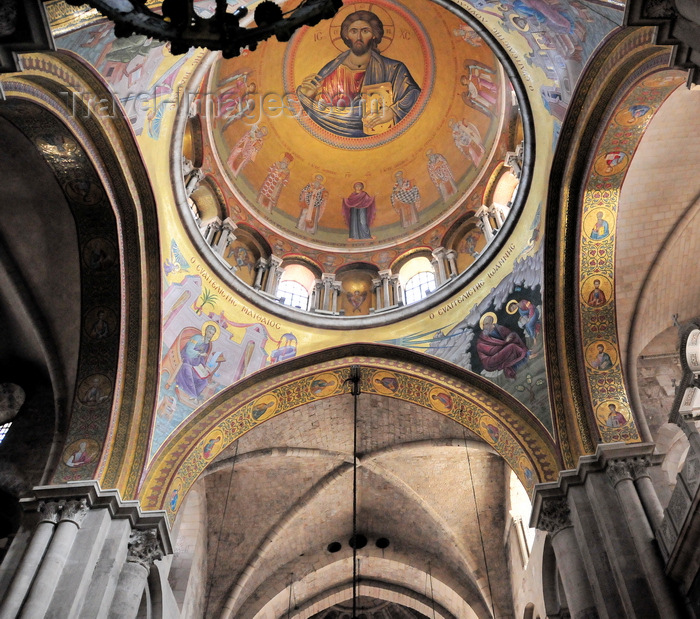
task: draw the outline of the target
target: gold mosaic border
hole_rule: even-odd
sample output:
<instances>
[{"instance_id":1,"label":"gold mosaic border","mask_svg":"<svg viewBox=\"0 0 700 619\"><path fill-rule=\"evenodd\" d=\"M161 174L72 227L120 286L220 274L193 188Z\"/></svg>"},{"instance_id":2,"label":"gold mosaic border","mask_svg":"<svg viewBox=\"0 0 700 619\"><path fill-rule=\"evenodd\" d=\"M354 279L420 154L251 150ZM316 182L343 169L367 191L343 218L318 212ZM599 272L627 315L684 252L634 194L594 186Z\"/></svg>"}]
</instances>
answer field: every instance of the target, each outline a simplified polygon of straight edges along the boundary
<instances>
[{"instance_id":1,"label":"gold mosaic border","mask_svg":"<svg viewBox=\"0 0 700 619\"><path fill-rule=\"evenodd\" d=\"M139 494L144 509L166 508L172 520L186 493L214 457L207 447L215 433L222 441L216 440L218 453L250 430L271 418L308 403L351 392L348 382L351 365L361 365L361 390L363 394L378 394L415 404L453 419L480 437L507 461L528 491L538 482L555 480L560 468L554 444L545 432L529 420L526 412L518 410L519 404L504 393L502 400L482 389L428 368L405 362L367 357L346 358L313 365L287 375L288 380L281 382L279 378L254 381L252 385L237 393L235 387L222 392L211 405L199 413L164 445L154 459Z\"/></svg>"}]
</instances>

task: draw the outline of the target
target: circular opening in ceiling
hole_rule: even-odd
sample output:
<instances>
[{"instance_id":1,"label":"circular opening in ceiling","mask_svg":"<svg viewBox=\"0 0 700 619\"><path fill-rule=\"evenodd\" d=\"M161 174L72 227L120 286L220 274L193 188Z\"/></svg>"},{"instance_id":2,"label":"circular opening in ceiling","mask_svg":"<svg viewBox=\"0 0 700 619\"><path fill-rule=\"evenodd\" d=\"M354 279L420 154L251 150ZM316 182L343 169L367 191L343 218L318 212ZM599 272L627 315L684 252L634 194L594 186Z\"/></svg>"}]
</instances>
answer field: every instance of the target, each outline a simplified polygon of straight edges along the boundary
<instances>
[{"instance_id":1,"label":"circular opening in ceiling","mask_svg":"<svg viewBox=\"0 0 700 619\"><path fill-rule=\"evenodd\" d=\"M348 542L351 548L358 549L358 550L363 548L367 545L368 541L366 536L362 534L356 534L350 538Z\"/></svg>"},{"instance_id":2,"label":"circular opening in ceiling","mask_svg":"<svg viewBox=\"0 0 700 619\"><path fill-rule=\"evenodd\" d=\"M342 546L343 545L339 542L335 541L336 542L331 542L327 547L328 552L331 553L336 553L341 550Z\"/></svg>"},{"instance_id":3,"label":"circular opening in ceiling","mask_svg":"<svg viewBox=\"0 0 700 619\"><path fill-rule=\"evenodd\" d=\"M390 544L390 543L389 539L383 537L376 539L376 546L381 549L383 549L387 548Z\"/></svg>"},{"instance_id":4,"label":"circular opening in ceiling","mask_svg":"<svg viewBox=\"0 0 700 619\"><path fill-rule=\"evenodd\" d=\"M208 263L226 282L257 306L295 321L316 326L343 328L343 319L351 318L360 326L374 326L414 314L440 303L471 280L501 247L515 223L530 182L532 121L524 90L510 59L482 26L461 9L413 0L385 0L372 4L347 1L336 18L296 32L289 45L270 40L255 51L227 61L215 55L191 79L200 94L188 111L181 109L178 124L183 133L196 116L203 132L188 131L187 152L194 152L193 136L201 135L204 162L198 169L186 156L172 159L178 201L189 231ZM406 263L421 257L429 267L415 273L409 291Z\"/></svg>"}]
</instances>

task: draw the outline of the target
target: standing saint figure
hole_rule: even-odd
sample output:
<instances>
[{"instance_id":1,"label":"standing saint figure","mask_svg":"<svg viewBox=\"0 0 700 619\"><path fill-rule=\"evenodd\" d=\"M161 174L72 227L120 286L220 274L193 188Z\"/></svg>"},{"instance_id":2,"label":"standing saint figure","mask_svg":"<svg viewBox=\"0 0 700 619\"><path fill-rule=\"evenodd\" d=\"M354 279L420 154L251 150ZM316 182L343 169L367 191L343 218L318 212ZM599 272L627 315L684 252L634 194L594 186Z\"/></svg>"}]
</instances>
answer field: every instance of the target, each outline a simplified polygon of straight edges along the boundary
<instances>
[{"instance_id":1,"label":"standing saint figure","mask_svg":"<svg viewBox=\"0 0 700 619\"><path fill-rule=\"evenodd\" d=\"M343 199L342 204L342 210L345 221L349 228L349 239L354 240L372 239L370 228L373 222L376 210L375 198L368 195L364 190L364 184L361 182L356 182L353 187L355 191L348 197Z\"/></svg>"},{"instance_id":2,"label":"standing saint figure","mask_svg":"<svg viewBox=\"0 0 700 619\"><path fill-rule=\"evenodd\" d=\"M293 159L292 155L288 153L284 153L281 160L272 164L269 169L266 177L259 191L258 198L260 205L270 213L276 205L279 197L283 189L288 183L290 175L289 164Z\"/></svg>"},{"instance_id":3,"label":"standing saint figure","mask_svg":"<svg viewBox=\"0 0 700 619\"><path fill-rule=\"evenodd\" d=\"M317 174L312 182L308 183L301 191L299 198L301 209L301 213L296 227L300 230L313 234L317 233L318 223L323 214L327 201L328 193L323 184L324 178L322 174Z\"/></svg>"},{"instance_id":4,"label":"standing saint figure","mask_svg":"<svg viewBox=\"0 0 700 619\"><path fill-rule=\"evenodd\" d=\"M408 180L403 177L403 172L400 170L395 173L395 181L390 199L392 206L400 218L402 227L407 228L414 224L418 223L418 210L420 207L420 195L418 187L415 186L412 181Z\"/></svg>"},{"instance_id":5,"label":"standing saint figure","mask_svg":"<svg viewBox=\"0 0 700 619\"><path fill-rule=\"evenodd\" d=\"M493 82L494 71L486 66L477 63L472 64L473 61L465 61L464 68L468 71L468 75L462 75L460 79L460 83L467 88L462 94L462 98L465 104L482 112L487 115L492 116L491 108L496 104L497 100L498 89L497 84Z\"/></svg>"},{"instance_id":6,"label":"standing saint figure","mask_svg":"<svg viewBox=\"0 0 700 619\"><path fill-rule=\"evenodd\" d=\"M243 135L232 149L227 160L227 164L233 172L234 177L238 175L247 164L254 161L257 154L263 146L263 139L268 133L267 127L263 126L260 127L254 126L251 130Z\"/></svg>"},{"instance_id":7,"label":"standing saint figure","mask_svg":"<svg viewBox=\"0 0 700 619\"><path fill-rule=\"evenodd\" d=\"M445 200L450 196L455 194L457 189L452 171L447 161L443 155L435 152L430 148L426 153L428 160L428 172L431 180L440 193L443 200Z\"/></svg>"},{"instance_id":8,"label":"standing saint figure","mask_svg":"<svg viewBox=\"0 0 700 619\"><path fill-rule=\"evenodd\" d=\"M448 124L451 129L454 142L456 146L464 156L470 159L475 166L479 166L484 155L485 151L480 133L473 123L466 121L458 121L451 118Z\"/></svg>"},{"instance_id":9,"label":"standing saint figure","mask_svg":"<svg viewBox=\"0 0 700 619\"><path fill-rule=\"evenodd\" d=\"M347 15L341 24L340 35L348 49L322 67L318 73L305 78L297 90L298 100L311 119L323 128L339 136L348 137L362 137L381 133L391 128L408 114L422 91L403 62L384 57L377 49L384 36L384 27L380 18L372 11L360 10Z\"/></svg>"}]
</instances>

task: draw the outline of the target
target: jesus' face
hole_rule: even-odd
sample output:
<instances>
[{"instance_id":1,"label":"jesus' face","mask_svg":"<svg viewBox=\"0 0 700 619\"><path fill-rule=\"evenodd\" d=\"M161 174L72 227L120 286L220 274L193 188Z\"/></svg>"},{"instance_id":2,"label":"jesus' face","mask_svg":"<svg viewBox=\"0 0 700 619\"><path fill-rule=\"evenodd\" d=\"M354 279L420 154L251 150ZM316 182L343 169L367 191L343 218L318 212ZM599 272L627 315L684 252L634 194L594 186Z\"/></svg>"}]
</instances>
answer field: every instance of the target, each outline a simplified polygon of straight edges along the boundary
<instances>
[{"instance_id":1,"label":"jesus' face","mask_svg":"<svg viewBox=\"0 0 700 619\"><path fill-rule=\"evenodd\" d=\"M374 37L370 24L362 20L359 20L352 23L349 28L347 37L350 44L350 48L353 53L359 56L363 55L370 49L371 43Z\"/></svg>"}]
</instances>

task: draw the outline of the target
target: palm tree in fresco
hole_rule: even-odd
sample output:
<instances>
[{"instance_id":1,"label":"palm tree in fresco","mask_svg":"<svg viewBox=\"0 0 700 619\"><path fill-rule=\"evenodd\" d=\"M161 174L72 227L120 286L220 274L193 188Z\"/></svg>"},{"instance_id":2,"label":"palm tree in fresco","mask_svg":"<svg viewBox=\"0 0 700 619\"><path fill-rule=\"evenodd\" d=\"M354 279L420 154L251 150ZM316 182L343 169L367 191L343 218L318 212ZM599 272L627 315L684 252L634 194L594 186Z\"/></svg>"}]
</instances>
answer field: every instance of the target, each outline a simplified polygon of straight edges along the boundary
<instances>
[{"instance_id":1,"label":"palm tree in fresco","mask_svg":"<svg viewBox=\"0 0 700 619\"><path fill-rule=\"evenodd\" d=\"M202 314L203 308L207 305L211 305L213 309L215 303L218 299L218 295L214 294L208 289L205 288L199 300L200 302L199 306L195 306L195 310L198 315Z\"/></svg>"}]
</instances>

